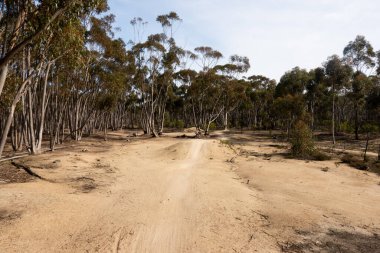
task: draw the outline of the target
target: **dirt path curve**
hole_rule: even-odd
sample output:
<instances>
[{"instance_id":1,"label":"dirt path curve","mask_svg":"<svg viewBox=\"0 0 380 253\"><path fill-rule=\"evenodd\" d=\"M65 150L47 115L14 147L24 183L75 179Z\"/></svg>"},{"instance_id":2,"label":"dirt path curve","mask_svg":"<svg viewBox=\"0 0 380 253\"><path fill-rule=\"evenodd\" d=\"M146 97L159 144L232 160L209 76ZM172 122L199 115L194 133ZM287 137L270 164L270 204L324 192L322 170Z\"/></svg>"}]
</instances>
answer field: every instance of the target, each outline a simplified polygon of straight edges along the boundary
<instances>
[{"instance_id":1,"label":"dirt path curve","mask_svg":"<svg viewBox=\"0 0 380 253\"><path fill-rule=\"evenodd\" d=\"M38 181L24 184L0 185L0 218L0 244L1 252L72 252L252 252L256 250L260 252L273 252L278 250L276 242L269 234L261 232L267 224L260 212L259 193L253 192L233 173L233 164L225 162L235 154L215 140L181 140L170 138L161 138L157 140L147 140L126 145L121 142L104 147L89 147L87 153L76 150L58 152L54 156L44 155L40 156L38 161L48 162L59 158L60 167L52 170L38 170L44 177L54 179L56 183ZM16 217L11 219L3 217Z\"/></svg>"}]
</instances>

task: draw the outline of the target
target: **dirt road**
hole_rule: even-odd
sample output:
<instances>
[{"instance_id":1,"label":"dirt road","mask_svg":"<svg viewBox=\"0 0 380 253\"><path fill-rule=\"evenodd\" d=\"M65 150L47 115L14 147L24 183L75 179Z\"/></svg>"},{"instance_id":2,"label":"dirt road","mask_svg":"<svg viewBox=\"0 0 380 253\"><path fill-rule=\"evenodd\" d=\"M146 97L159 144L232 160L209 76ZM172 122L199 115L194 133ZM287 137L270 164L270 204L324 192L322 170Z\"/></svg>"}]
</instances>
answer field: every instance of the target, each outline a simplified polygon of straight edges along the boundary
<instances>
[{"instance_id":1,"label":"dirt road","mask_svg":"<svg viewBox=\"0 0 380 253\"><path fill-rule=\"evenodd\" d=\"M244 157L238 157L236 153L217 140L161 138L157 140L141 140L134 142L90 142L74 149L29 158L23 161L33 167L34 171L50 181L39 180L22 184L0 184L0 252L277 252L290 250L294 247L309 247L294 243L288 243L301 235L295 232L303 227L302 222L314 218L304 226L311 232L309 225L323 227L321 221L306 213L308 208L294 208L294 204L288 202L289 195L295 200L297 190L281 193L281 175L265 181L262 173L270 173L264 176L275 176L268 171L256 172L259 180L247 171L249 166L262 165L266 160L251 162ZM378 215L374 214L363 221L346 222L356 227L371 223L367 240L376 239L373 234L380 227ZM376 194L380 188L376 183L377 178L371 175L366 178L368 185L369 200L373 201L379 198ZM295 215L305 214L294 224L286 210L288 205L297 211ZM367 210L379 213L380 208L378 203ZM274 184L278 184L278 191L273 190ZM316 203L312 208L321 210ZM321 212L319 216L331 214ZM280 212L285 214L281 219ZM307 237L312 240L312 235Z\"/></svg>"},{"instance_id":2,"label":"dirt road","mask_svg":"<svg viewBox=\"0 0 380 253\"><path fill-rule=\"evenodd\" d=\"M2 223L0 237L0 247L6 252L54 252L226 252L252 248L253 234L252 226L262 223L260 216L254 214L255 204L251 197L252 193L243 183L233 179L236 175L225 162L225 158L230 157L232 152L215 141L169 139L171 140L145 141L126 145L114 144L105 151L100 147L89 147L87 151L73 150L69 152L60 152L54 155L43 155L39 157L42 163L49 164L58 159L60 164L58 169L34 169L37 173L54 181L53 183L39 181L23 184L14 184L1 186L0 196L1 200L0 205L4 217L13 217ZM29 163L33 164L37 159L33 158Z\"/></svg>"}]
</instances>

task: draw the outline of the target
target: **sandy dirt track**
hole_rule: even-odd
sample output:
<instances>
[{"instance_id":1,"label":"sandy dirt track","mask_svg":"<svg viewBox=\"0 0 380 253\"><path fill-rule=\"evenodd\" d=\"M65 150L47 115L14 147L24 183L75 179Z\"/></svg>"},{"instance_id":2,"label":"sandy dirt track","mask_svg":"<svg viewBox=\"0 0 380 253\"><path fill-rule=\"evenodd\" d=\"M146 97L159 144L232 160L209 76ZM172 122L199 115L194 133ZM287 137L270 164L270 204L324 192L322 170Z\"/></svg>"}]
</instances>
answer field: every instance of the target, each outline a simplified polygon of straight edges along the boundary
<instances>
[{"instance_id":1,"label":"sandy dirt track","mask_svg":"<svg viewBox=\"0 0 380 253\"><path fill-rule=\"evenodd\" d=\"M116 141L109 142L93 141L76 148L28 158L23 161L33 167L35 171L51 181L37 180L29 183L0 185L0 252L282 252L313 252L320 242L320 252L339 252L335 247L352 250L343 252L362 252L360 246L350 245L346 241L364 240L373 252L378 252L378 234L380 230L380 181L378 176L353 170L342 165L338 169L333 161L320 163L289 160L284 160L279 156L260 155L259 152L274 153L278 152L268 143L241 142L233 150L217 140L179 139L167 138L139 140L134 142ZM336 239L342 231L347 235L338 246L322 246ZM328 172L321 171L325 166L330 168ZM255 156L248 155L248 151L255 152ZM335 234L329 235L332 230Z\"/></svg>"}]
</instances>

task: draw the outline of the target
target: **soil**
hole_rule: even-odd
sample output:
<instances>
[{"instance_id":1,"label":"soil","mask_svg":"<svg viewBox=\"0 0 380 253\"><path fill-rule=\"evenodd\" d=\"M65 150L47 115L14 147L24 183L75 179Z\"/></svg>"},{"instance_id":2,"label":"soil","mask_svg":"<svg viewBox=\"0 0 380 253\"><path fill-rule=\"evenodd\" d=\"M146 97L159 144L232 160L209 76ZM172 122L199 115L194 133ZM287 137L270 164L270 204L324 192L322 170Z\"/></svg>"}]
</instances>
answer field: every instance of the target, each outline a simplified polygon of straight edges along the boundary
<instances>
[{"instance_id":1,"label":"soil","mask_svg":"<svg viewBox=\"0 0 380 253\"><path fill-rule=\"evenodd\" d=\"M108 142L97 139L87 139L75 147L25 158L18 162L25 164L46 180L37 179L7 163L0 163L0 180L8 180L0 185L0 247L2 252L350 252L380 252L380 177L374 173L356 170L336 160L328 161L305 161L284 158L288 146L264 136L223 132L217 132L209 139L175 138L182 133L171 133L155 139L137 137L130 141L125 133L111 133ZM18 178L17 173L25 173L25 182ZM16 180L9 180L13 176Z\"/></svg>"},{"instance_id":2,"label":"soil","mask_svg":"<svg viewBox=\"0 0 380 253\"><path fill-rule=\"evenodd\" d=\"M0 163L0 186L1 184L10 183L23 183L33 181L35 178L27 173L24 169L20 169L11 164L11 162L2 162L4 163Z\"/></svg>"}]
</instances>

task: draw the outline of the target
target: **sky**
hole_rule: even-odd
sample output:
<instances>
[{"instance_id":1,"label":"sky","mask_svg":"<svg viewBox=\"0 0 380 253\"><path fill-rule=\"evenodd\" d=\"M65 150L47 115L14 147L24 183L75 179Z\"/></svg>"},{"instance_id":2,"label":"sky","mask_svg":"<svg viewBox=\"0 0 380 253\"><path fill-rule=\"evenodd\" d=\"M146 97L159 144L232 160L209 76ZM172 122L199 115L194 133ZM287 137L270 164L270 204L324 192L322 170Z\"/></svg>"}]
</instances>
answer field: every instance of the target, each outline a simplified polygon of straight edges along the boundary
<instances>
[{"instance_id":1,"label":"sky","mask_svg":"<svg viewBox=\"0 0 380 253\"><path fill-rule=\"evenodd\" d=\"M221 52L224 56L224 62L233 54L247 56L250 60L251 68L247 75L262 75L278 80L286 72L297 66L308 69L319 67L329 56L335 54L342 55L344 47L358 35L364 35L371 43L375 50L380 50L380 0L374 0L109 0L110 10L116 17L115 26L122 29L115 35L122 38L127 42L133 38L133 31L130 21L135 17L141 17L148 23L145 29L145 35L162 32L161 28L155 20L157 16L174 11L184 20L175 29L175 38L178 45L192 51L197 46L209 46Z\"/></svg>"}]
</instances>

